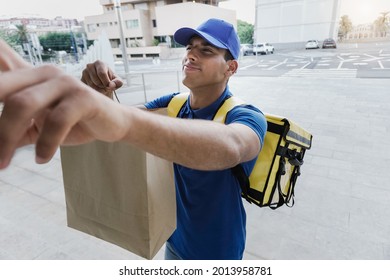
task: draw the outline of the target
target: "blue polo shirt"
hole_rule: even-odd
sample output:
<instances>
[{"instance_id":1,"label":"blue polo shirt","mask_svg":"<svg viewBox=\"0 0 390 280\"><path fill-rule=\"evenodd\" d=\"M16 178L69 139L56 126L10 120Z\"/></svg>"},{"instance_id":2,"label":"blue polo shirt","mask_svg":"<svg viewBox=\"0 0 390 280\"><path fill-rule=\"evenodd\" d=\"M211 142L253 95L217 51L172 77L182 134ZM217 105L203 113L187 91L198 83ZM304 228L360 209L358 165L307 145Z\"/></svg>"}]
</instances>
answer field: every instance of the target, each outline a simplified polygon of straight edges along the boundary
<instances>
[{"instance_id":1,"label":"blue polo shirt","mask_svg":"<svg viewBox=\"0 0 390 280\"><path fill-rule=\"evenodd\" d=\"M204 260L219 259L242 259L245 247L246 231L246 216L242 201L240 185L230 169L213 171L202 171L189 168L178 164L174 164L177 206L177 228L168 241L182 259ZM236 107L229 112L226 119L227 124L237 122L248 126L254 130L262 144L267 128L266 119L260 110L250 105ZM225 99L232 95L227 87L219 99L207 107L196 110L191 109L187 101L178 114L179 118L212 120L215 114ZM144 105L149 109L166 107L175 94L171 94L159 98ZM256 158L242 164L247 176L252 171Z\"/></svg>"}]
</instances>

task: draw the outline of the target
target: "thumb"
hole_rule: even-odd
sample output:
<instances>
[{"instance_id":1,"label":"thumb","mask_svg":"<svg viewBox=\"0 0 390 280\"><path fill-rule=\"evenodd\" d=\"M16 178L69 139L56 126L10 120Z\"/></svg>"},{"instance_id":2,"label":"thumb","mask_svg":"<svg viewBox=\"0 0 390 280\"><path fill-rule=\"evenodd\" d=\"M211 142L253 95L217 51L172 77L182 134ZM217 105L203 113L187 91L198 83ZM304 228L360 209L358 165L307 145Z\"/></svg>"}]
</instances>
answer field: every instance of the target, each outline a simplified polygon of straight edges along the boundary
<instances>
[{"instance_id":1,"label":"thumb","mask_svg":"<svg viewBox=\"0 0 390 280\"><path fill-rule=\"evenodd\" d=\"M116 78L112 80L111 79L109 86L110 88L117 89L123 86L123 83L121 79L117 78Z\"/></svg>"}]
</instances>

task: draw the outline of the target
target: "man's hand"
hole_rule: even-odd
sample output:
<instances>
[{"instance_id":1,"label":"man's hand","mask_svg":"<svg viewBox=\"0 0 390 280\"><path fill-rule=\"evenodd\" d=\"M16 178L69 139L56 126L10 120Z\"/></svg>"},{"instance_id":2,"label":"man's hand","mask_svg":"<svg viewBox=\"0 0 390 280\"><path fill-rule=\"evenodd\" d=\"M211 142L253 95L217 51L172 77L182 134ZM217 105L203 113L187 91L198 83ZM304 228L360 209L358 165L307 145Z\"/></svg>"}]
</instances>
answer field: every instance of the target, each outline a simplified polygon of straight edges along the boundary
<instances>
[{"instance_id":1,"label":"man's hand","mask_svg":"<svg viewBox=\"0 0 390 280\"><path fill-rule=\"evenodd\" d=\"M41 163L49 161L60 145L73 145L86 143L96 139L107 141L116 141L122 138L125 131L126 122L120 105L111 101L78 80L66 74L56 66L46 65L35 68L25 62L4 42L0 41L0 101L4 106L0 118L0 170L8 166L15 151L19 147L30 144L36 144L36 162Z\"/></svg>"},{"instance_id":2,"label":"man's hand","mask_svg":"<svg viewBox=\"0 0 390 280\"><path fill-rule=\"evenodd\" d=\"M25 61L12 50L4 41L0 39L0 48L1 52L0 59L0 73L3 71L13 70L17 69L26 68L30 68L34 67Z\"/></svg>"},{"instance_id":3,"label":"man's hand","mask_svg":"<svg viewBox=\"0 0 390 280\"><path fill-rule=\"evenodd\" d=\"M86 68L83 70L82 75L81 81L96 90L111 98L113 95L113 91L121 87L123 83L114 73L111 69L106 66L102 61L97 60L97 61L93 63L87 64Z\"/></svg>"}]
</instances>

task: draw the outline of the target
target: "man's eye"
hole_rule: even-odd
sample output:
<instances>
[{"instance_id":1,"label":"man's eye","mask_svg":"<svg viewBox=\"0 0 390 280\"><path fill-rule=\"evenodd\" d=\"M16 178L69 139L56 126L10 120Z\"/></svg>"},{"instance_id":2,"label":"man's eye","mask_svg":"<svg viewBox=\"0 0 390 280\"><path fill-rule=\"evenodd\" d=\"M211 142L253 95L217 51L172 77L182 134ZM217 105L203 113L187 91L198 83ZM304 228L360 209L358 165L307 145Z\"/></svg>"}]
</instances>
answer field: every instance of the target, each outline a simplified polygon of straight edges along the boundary
<instances>
[{"instance_id":1,"label":"man's eye","mask_svg":"<svg viewBox=\"0 0 390 280\"><path fill-rule=\"evenodd\" d=\"M203 51L208 53L212 53L212 49L208 48L204 48Z\"/></svg>"}]
</instances>

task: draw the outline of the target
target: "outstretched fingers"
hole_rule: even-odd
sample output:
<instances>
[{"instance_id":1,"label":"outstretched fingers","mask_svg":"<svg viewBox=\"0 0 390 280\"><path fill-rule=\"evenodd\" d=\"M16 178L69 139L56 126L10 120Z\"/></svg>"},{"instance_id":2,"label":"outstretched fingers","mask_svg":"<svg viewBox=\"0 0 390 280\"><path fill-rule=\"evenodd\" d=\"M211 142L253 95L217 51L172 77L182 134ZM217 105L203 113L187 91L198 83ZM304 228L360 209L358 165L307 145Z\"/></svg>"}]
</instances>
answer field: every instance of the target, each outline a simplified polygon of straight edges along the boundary
<instances>
[{"instance_id":1,"label":"outstretched fingers","mask_svg":"<svg viewBox=\"0 0 390 280\"><path fill-rule=\"evenodd\" d=\"M23 60L21 56L14 51L9 45L2 40L0 38L0 72L4 72L6 71L24 68L32 68L32 65L31 65Z\"/></svg>"},{"instance_id":2,"label":"outstretched fingers","mask_svg":"<svg viewBox=\"0 0 390 280\"><path fill-rule=\"evenodd\" d=\"M6 74L13 74L19 76L19 85L8 86L3 92L4 108L0 118L0 169L5 168L9 163L15 151L19 146L28 144L41 143L40 146L45 145L47 152L37 156L46 160L51 158L63 139L74 123L77 118L84 112L81 110L76 110L77 105L73 104L75 108L70 112L61 114L61 110L56 112L56 107L61 108L64 99L69 99L74 100L73 103L77 102L77 98L67 98L73 94L71 86L79 81L65 75L59 75L47 78L42 81L42 77L31 79L34 74L21 76L19 71L13 71ZM55 126L59 125L49 137L43 135L51 125ZM29 72L39 71L46 71L41 69L33 69ZM74 121L68 119L70 113ZM54 120L64 118L64 121L56 121Z\"/></svg>"},{"instance_id":3,"label":"outstretched fingers","mask_svg":"<svg viewBox=\"0 0 390 280\"><path fill-rule=\"evenodd\" d=\"M0 78L0 102L4 101L7 97L13 95L18 92L33 85L41 83L56 75L62 75L63 73L60 69L54 66L49 65L45 65L40 67L34 68L22 68L15 70L1 73Z\"/></svg>"}]
</instances>

